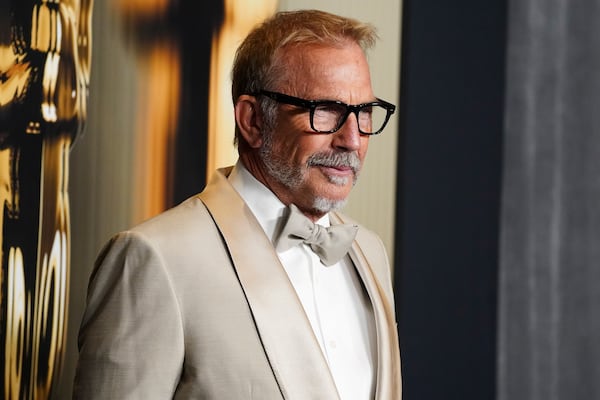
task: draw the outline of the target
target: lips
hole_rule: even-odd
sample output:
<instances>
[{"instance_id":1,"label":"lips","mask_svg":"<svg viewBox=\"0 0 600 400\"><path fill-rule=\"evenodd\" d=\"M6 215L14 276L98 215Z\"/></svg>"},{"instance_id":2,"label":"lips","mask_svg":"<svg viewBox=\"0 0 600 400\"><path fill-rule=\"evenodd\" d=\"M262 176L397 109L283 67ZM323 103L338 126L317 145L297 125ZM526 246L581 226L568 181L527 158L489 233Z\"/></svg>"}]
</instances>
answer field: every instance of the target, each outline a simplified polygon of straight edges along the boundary
<instances>
[{"instance_id":1,"label":"lips","mask_svg":"<svg viewBox=\"0 0 600 400\"><path fill-rule=\"evenodd\" d=\"M346 166L326 165L319 165L317 166L331 171L334 172L346 174L350 173L354 174L355 172L354 168L350 166Z\"/></svg>"}]
</instances>

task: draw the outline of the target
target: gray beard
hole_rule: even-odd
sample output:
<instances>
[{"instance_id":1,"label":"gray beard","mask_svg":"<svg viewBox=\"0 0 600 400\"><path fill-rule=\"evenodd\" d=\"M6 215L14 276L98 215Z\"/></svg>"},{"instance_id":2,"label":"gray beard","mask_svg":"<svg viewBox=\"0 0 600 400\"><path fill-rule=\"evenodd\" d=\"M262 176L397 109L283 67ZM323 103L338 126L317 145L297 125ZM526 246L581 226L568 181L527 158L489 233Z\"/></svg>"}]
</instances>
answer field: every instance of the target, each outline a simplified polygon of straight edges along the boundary
<instances>
[{"instance_id":1,"label":"gray beard","mask_svg":"<svg viewBox=\"0 0 600 400\"><path fill-rule=\"evenodd\" d=\"M317 153L310 156L307 161L305 166L301 168L294 168L288 165L285 159L273 153L272 148L272 132L263 134L263 144L259 151L260 157L266 169L270 176L289 189L296 189L302 184L308 168L314 165L319 165L332 167L347 166L351 167L354 173L352 181L354 187L360 170L360 161L356 153L339 152L337 153ZM320 196L314 198L312 206L315 210L325 213L343 208L347 202L347 199L339 200L330 199ZM335 185L342 186L347 184L349 178L345 177L328 176L329 182Z\"/></svg>"}]
</instances>

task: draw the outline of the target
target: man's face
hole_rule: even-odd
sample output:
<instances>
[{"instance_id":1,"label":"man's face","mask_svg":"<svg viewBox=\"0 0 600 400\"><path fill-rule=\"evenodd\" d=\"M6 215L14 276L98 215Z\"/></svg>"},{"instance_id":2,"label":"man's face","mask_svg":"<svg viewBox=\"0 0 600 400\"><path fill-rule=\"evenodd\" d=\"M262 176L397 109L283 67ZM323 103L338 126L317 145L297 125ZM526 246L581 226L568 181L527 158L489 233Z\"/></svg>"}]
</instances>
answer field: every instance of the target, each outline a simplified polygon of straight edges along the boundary
<instances>
[{"instance_id":1,"label":"man's face","mask_svg":"<svg viewBox=\"0 0 600 400\"><path fill-rule=\"evenodd\" d=\"M359 133L355 114L350 114L342 127L336 133L326 134L314 132L310 126L309 110L285 104L279 104L277 121L272 132L264 132L265 139L260 152L261 158L272 181L270 187L285 204L291 202L303 209L312 210L322 213L341 207L345 202L356 180L365 158L368 146L368 137ZM340 48L309 46L288 50L281 59L287 67L287 73L274 90L290 95L310 100L338 100L348 104L358 104L374 100L367 61L359 46L353 44Z\"/></svg>"}]
</instances>

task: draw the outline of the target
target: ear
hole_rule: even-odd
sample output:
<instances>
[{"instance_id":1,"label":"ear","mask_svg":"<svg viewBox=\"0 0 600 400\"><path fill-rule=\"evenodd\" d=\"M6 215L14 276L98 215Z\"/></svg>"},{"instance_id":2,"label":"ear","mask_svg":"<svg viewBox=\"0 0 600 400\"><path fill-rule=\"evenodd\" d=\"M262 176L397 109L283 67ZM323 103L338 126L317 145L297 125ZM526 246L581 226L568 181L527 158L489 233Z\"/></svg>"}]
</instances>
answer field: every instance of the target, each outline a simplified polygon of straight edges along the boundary
<instances>
[{"instance_id":1,"label":"ear","mask_svg":"<svg viewBox=\"0 0 600 400\"><path fill-rule=\"evenodd\" d=\"M262 124L262 117L259 105L257 100L254 96L246 95L241 95L236 102L234 109L236 122L242 137L243 137L250 147L257 148L262 145L262 136L261 132Z\"/></svg>"}]
</instances>

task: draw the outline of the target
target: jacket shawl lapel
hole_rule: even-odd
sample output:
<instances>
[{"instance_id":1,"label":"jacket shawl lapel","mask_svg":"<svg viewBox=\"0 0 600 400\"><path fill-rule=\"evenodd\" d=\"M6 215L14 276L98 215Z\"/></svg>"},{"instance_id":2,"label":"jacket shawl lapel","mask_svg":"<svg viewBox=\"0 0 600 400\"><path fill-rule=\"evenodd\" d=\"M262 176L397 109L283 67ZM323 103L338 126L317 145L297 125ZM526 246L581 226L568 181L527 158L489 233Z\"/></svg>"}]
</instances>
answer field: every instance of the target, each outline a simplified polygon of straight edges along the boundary
<instances>
[{"instance_id":1,"label":"jacket shawl lapel","mask_svg":"<svg viewBox=\"0 0 600 400\"><path fill-rule=\"evenodd\" d=\"M358 272L370 298L374 313L377 333L377 357L376 400L400 400L402 391L401 380L400 359L397 328L393 304L393 290L391 285L383 287L381 282L389 282L389 278L376 276L375 270L388 274L387 269L382 269L381 266L390 264L382 248L381 242L361 246L357 243L367 243L362 237L360 229L349 254ZM354 222L345 219L338 213L330 213L331 224ZM380 263L379 269L370 263Z\"/></svg>"},{"instance_id":2,"label":"jacket shawl lapel","mask_svg":"<svg viewBox=\"0 0 600 400\"><path fill-rule=\"evenodd\" d=\"M227 180L231 167L218 170L200 196L223 236L255 320L264 348L284 398L291 400L339 399L335 385L307 317L291 283L274 250L272 244L249 209Z\"/></svg>"}]
</instances>

